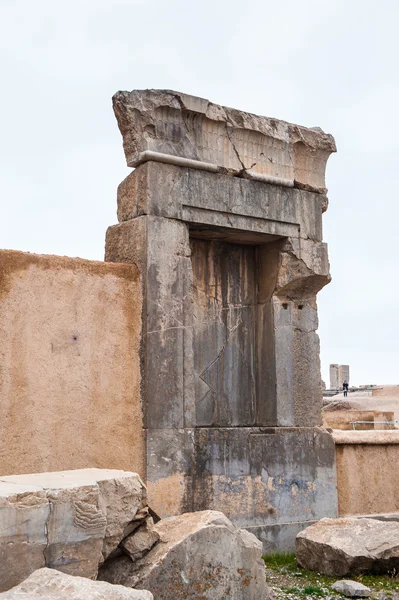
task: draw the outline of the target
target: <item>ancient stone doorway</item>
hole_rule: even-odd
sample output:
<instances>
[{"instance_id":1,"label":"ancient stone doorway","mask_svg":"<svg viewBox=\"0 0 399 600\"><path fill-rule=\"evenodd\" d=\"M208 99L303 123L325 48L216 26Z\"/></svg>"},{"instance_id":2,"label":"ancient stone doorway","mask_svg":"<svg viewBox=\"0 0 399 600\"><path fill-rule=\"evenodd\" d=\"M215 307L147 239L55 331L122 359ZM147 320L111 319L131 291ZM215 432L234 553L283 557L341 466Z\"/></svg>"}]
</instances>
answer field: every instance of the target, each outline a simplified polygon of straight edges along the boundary
<instances>
[{"instance_id":1,"label":"ancient stone doorway","mask_svg":"<svg viewBox=\"0 0 399 600\"><path fill-rule=\"evenodd\" d=\"M234 244L210 240L190 239L193 276L194 303L193 318L193 331L196 421L198 426L244 426L253 425L255 421L256 387L255 360L256 356L256 316L257 294L256 273L257 267L256 246Z\"/></svg>"},{"instance_id":2,"label":"ancient stone doorway","mask_svg":"<svg viewBox=\"0 0 399 600\"><path fill-rule=\"evenodd\" d=\"M137 169L118 187L118 224L108 230L106 260L137 264L142 280L141 392L147 453L146 478L151 506L163 517L204 508L221 510L237 523L255 532L268 549L291 550L297 532L311 521L337 513L334 439L320 428L322 403L316 294L330 280L327 249L322 240L322 213L327 206L324 172L328 155L335 150L334 139L317 128L309 129L224 107L177 92L149 90L117 93L113 105L123 137L127 164Z\"/></svg>"}]
</instances>

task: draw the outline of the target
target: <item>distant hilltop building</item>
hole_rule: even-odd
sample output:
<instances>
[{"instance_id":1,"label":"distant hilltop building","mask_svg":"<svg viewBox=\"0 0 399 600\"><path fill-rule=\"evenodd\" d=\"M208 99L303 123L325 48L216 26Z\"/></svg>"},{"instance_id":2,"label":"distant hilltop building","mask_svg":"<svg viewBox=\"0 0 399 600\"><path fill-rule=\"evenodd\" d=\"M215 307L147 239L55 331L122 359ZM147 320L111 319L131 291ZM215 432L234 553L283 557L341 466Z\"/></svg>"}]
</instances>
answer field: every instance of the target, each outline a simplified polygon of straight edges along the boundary
<instances>
[{"instance_id":1,"label":"distant hilltop building","mask_svg":"<svg viewBox=\"0 0 399 600\"><path fill-rule=\"evenodd\" d=\"M342 389L344 380L349 383L350 378L350 374L349 365L330 364L330 389Z\"/></svg>"}]
</instances>

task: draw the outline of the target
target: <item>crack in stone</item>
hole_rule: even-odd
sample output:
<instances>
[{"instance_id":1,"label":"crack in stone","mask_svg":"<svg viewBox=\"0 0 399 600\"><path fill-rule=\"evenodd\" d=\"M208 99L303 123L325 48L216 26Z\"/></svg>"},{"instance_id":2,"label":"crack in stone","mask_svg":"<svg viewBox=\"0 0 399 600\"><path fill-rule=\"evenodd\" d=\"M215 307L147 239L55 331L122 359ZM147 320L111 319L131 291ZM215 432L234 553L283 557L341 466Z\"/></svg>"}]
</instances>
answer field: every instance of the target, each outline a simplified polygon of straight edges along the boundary
<instances>
[{"instance_id":1,"label":"crack in stone","mask_svg":"<svg viewBox=\"0 0 399 600\"><path fill-rule=\"evenodd\" d=\"M43 548L44 563L47 568L48 566L46 553L49 547L49 524L53 510L53 503L47 498L49 506L49 514L44 524L44 532L46 540L46 544L44 550Z\"/></svg>"},{"instance_id":2,"label":"crack in stone","mask_svg":"<svg viewBox=\"0 0 399 600\"><path fill-rule=\"evenodd\" d=\"M226 121L225 123L226 127L226 133L229 140L231 144L235 154L242 168L237 174L239 176L243 176L250 170L257 165L257 162L254 162L250 167L246 167L240 156L240 155L236 147L230 134L229 127L229 126L233 129L232 125Z\"/></svg>"},{"instance_id":3,"label":"crack in stone","mask_svg":"<svg viewBox=\"0 0 399 600\"><path fill-rule=\"evenodd\" d=\"M226 326L228 333L226 340L222 347L215 358L198 376L212 391L216 393L203 378L203 377L221 357L224 351L229 343L234 332L242 325L242 321L238 313L238 319L236 324L232 327Z\"/></svg>"},{"instance_id":4,"label":"crack in stone","mask_svg":"<svg viewBox=\"0 0 399 600\"><path fill-rule=\"evenodd\" d=\"M189 325L178 325L180 326L175 326L164 328L154 330L150 331L147 332L147 335L155 333L162 333L171 330L188 329L192 329L193 326Z\"/></svg>"},{"instance_id":5,"label":"crack in stone","mask_svg":"<svg viewBox=\"0 0 399 600\"><path fill-rule=\"evenodd\" d=\"M226 128L226 133L229 140L235 153L238 160L242 167L242 169L241 173L243 173L247 171L247 169L242 161L237 149L231 137L229 130L229 125L227 121L225 122Z\"/></svg>"}]
</instances>

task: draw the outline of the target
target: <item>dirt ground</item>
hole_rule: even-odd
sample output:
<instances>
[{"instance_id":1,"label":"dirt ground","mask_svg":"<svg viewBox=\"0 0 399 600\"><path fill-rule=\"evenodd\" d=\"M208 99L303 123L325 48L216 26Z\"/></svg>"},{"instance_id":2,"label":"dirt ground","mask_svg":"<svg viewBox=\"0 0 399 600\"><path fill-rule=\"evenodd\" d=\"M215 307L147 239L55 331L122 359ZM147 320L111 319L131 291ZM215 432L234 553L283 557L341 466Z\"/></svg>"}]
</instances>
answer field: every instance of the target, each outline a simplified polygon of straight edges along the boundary
<instances>
[{"instance_id":1,"label":"dirt ground","mask_svg":"<svg viewBox=\"0 0 399 600\"><path fill-rule=\"evenodd\" d=\"M349 392L347 398L344 398L343 393L340 393L328 399L333 403L339 401L348 403L348 408L355 410L370 410L394 412L395 420L399 420L399 385L390 385L388 386L380 386L382 389L373 390L372 394L367 392Z\"/></svg>"}]
</instances>

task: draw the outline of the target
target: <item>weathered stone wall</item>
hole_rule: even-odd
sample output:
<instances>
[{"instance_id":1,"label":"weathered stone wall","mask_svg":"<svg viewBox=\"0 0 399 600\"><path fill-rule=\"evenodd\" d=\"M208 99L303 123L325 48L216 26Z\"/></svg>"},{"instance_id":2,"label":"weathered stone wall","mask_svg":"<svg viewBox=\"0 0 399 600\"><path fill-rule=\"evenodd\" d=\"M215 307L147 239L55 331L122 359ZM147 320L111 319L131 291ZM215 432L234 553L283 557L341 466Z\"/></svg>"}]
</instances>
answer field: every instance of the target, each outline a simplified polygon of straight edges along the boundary
<instances>
[{"instance_id":1,"label":"weathered stone wall","mask_svg":"<svg viewBox=\"0 0 399 600\"><path fill-rule=\"evenodd\" d=\"M399 480L397 476L399 460L399 432L391 431L359 431L355 432L343 431L333 431L336 447L337 478L338 486L338 504L340 516L357 515L369 515L380 513L399 512Z\"/></svg>"},{"instance_id":2,"label":"weathered stone wall","mask_svg":"<svg viewBox=\"0 0 399 600\"><path fill-rule=\"evenodd\" d=\"M296 533L311 522L336 513L336 479L333 440L327 432L317 428L269 428L234 427L230 428L198 428L194 437L194 454L191 460L190 476L184 499L185 506L200 510L219 507L234 523L251 531L263 542L264 551L289 550ZM285 529L290 533L280 534Z\"/></svg>"},{"instance_id":3,"label":"weathered stone wall","mask_svg":"<svg viewBox=\"0 0 399 600\"><path fill-rule=\"evenodd\" d=\"M139 348L141 325L141 298L139 273L134 265L109 264L52 256L41 256L11 251L0 251L0 475L93 467L134 470L145 477L145 455L140 398Z\"/></svg>"}]
</instances>

